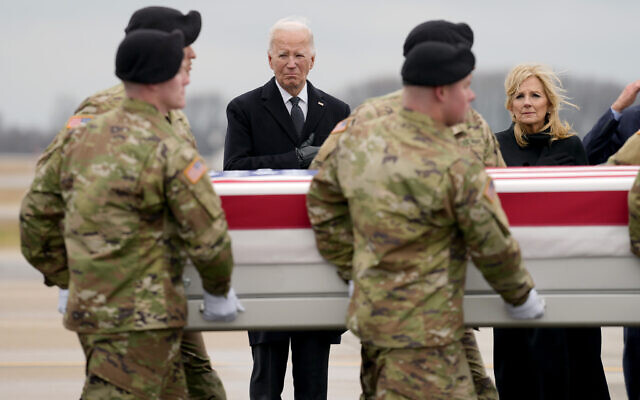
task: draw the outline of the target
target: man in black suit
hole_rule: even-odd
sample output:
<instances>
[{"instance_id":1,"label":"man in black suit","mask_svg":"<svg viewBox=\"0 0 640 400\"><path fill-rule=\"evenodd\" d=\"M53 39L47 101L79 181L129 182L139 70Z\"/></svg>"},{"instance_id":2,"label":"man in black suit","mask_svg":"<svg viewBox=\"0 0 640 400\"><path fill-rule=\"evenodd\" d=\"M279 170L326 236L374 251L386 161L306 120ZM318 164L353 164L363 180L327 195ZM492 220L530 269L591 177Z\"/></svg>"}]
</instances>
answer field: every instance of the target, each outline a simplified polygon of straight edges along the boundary
<instances>
[{"instance_id":1,"label":"man in black suit","mask_svg":"<svg viewBox=\"0 0 640 400\"><path fill-rule=\"evenodd\" d=\"M251 170L263 168L282 169L306 169L322 144L336 124L348 116L350 112L349 106L343 102L314 87L306 78L315 61L315 51L312 32L302 20L294 18L286 18L279 21L271 28L268 55L269 64L275 76L263 86L246 93L232 100L227 107L228 124L225 143L224 170ZM254 363L251 379L250 394L251 399L279 399L283 388L289 346L291 342L295 399L327 399L327 375L330 344L339 344L341 332L331 331L251 331L249 335Z\"/></svg>"},{"instance_id":2,"label":"man in black suit","mask_svg":"<svg viewBox=\"0 0 640 400\"><path fill-rule=\"evenodd\" d=\"M589 133L584 137L583 142L589 160L592 165L604 163L620 149L630 137L640 130L640 105L633 105L640 92L640 79L627 85L604 115L600 118ZM623 338L624 345L623 354L623 371L628 399L640 399L640 385L638 378L640 371L640 327L624 327ZM617 165L623 159L628 162L627 157L618 157Z\"/></svg>"},{"instance_id":3,"label":"man in black suit","mask_svg":"<svg viewBox=\"0 0 640 400\"><path fill-rule=\"evenodd\" d=\"M633 105L640 91L640 79L628 84L611 106L600 118L590 131L583 137L583 143L591 165L595 165L605 163L609 157L618 151L626 141L630 137L640 129L640 105Z\"/></svg>"}]
</instances>

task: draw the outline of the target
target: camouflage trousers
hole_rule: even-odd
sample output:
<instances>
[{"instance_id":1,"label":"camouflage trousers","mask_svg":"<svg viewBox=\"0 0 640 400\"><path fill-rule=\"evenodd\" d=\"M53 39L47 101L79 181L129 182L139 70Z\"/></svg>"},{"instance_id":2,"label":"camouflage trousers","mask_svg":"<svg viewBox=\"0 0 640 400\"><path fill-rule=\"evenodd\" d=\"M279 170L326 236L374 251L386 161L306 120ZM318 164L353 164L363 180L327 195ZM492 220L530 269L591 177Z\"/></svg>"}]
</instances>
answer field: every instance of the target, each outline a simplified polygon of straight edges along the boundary
<instances>
[{"instance_id":1,"label":"camouflage trousers","mask_svg":"<svg viewBox=\"0 0 640 400\"><path fill-rule=\"evenodd\" d=\"M162 330L135 331L111 334L78 334L86 359L86 377L81 399L90 400L166 399L177 400L184 400L188 399L185 376L180 355L180 346L183 329L168 329Z\"/></svg>"},{"instance_id":2,"label":"camouflage trousers","mask_svg":"<svg viewBox=\"0 0 640 400\"><path fill-rule=\"evenodd\" d=\"M472 328L466 328L461 340L470 369L474 385L478 400L498 400L499 396L495 384L487 374L483 360L477 344L474 332Z\"/></svg>"},{"instance_id":3,"label":"camouflage trousers","mask_svg":"<svg viewBox=\"0 0 640 400\"><path fill-rule=\"evenodd\" d=\"M190 400L226 400L226 393L222 383L216 371L211 367L211 363L208 357L201 332L188 331L184 331L180 348L181 357L186 379L189 397Z\"/></svg>"},{"instance_id":4,"label":"camouflage trousers","mask_svg":"<svg viewBox=\"0 0 640 400\"><path fill-rule=\"evenodd\" d=\"M362 345L362 357L361 382L363 393L359 399L363 400L392 400L396 399L417 400L449 400L453 399L464 400L477 399L467 359L461 342L454 342L449 345L438 347L410 348L383 348L366 345Z\"/></svg>"},{"instance_id":5,"label":"camouflage trousers","mask_svg":"<svg viewBox=\"0 0 640 400\"><path fill-rule=\"evenodd\" d=\"M201 332L184 331L180 345L180 356L186 379L186 383L188 391L188 399L193 400L226 400L226 394L222 383L216 372L212 367L205 347ZM87 398L103 398L107 399L114 398L119 398L127 399L130 393L125 390L113 385L98 376L87 374L87 379L91 381L92 391L92 396ZM81 342L85 348L82 337ZM85 341L88 345L90 341Z\"/></svg>"}]
</instances>

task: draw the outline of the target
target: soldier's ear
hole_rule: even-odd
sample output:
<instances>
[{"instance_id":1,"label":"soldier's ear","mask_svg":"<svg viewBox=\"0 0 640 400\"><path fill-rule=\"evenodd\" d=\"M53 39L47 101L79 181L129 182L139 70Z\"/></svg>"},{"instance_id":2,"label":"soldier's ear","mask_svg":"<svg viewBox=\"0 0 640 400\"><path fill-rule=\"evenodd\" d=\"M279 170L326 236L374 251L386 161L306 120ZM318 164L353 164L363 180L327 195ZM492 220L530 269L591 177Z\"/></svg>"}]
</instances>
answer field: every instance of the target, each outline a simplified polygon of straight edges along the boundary
<instances>
[{"instance_id":1,"label":"soldier's ear","mask_svg":"<svg viewBox=\"0 0 640 400\"><path fill-rule=\"evenodd\" d=\"M434 88L434 94L436 98L439 102L443 102L445 101L447 88L446 86L437 86L435 87Z\"/></svg>"}]
</instances>

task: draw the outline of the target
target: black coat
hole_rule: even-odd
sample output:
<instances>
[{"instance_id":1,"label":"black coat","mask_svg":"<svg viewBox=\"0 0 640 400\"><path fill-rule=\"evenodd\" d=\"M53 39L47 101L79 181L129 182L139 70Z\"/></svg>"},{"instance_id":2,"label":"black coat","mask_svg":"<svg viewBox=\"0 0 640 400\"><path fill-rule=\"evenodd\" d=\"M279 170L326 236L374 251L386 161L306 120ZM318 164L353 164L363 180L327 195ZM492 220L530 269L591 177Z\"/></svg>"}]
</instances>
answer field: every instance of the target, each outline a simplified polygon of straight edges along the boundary
<instances>
[{"instance_id":1,"label":"black coat","mask_svg":"<svg viewBox=\"0 0 640 400\"><path fill-rule=\"evenodd\" d=\"M588 165L588 161L584 148L580 139L575 135L562 139L550 141L550 136L544 133L530 135L531 139L528 146L524 147L520 147L516 141L512 125L509 129L495 134L499 143L503 158L507 166L545 166L558 165Z\"/></svg>"},{"instance_id":2,"label":"black coat","mask_svg":"<svg viewBox=\"0 0 640 400\"><path fill-rule=\"evenodd\" d=\"M619 121L615 120L611 110L607 110L600 118L589 132L585 136L583 140L584 146L591 164L594 165L606 162L608 158L620 149L627 139L640 129L640 105L636 105L627 108L623 111Z\"/></svg>"},{"instance_id":3,"label":"black coat","mask_svg":"<svg viewBox=\"0 0 640 400\"><path fill-rule=\"evenodd\" d=\"M494 328L494 366L496 385L501 399L535 400L544 399L609 399L608 388L600 356L601 350L601 333L599 327L591 328ZM575 136L553 141L547 133L528 135L528 146L522 148L517 144L512 126L507 130L496 134L506 166L588 165L587 156L579 138Z\"/></svg>"},{"instance_id":4,"label":"black coat","mask_svg":"<svg viewBox=\"0 0 640 400\"><path fill-rule=\"evenodd\" d=\"M308 109L302 134L298 136L274 78L263 86L241 95L232 100L227 107L228 124L225 143L224 160L224 170L253 170L262 168L283 169L300 169L295 149L315 131L313 145L320 146L325 140L338 122L349 116L351 110L347 104L315 87L307 80L308 100ZM294 332L282 331L249 331L250 345L287 340ZM342 331L309 331L309 337L339 344Z\"/></svg>"},{"instance_id":5,"label":"black coat","mask_svg":"<svg viewBox=\"0 0 640 400\"><path fill-rule=\"evenodd\" d=\"M264 85L237 97L230 102L227 108L228 125L226 135L224 157L224 170L253 170L262 168L283 169L300 169L295 150L314 131L315 135L312 145L318 146L322 144L338 122L346 118L350 113L349 105L317 89L307 80L308 96L308 110L301 137L296 133L293 123L284 103L274 77Z\"/></svg>"}]
</instances>

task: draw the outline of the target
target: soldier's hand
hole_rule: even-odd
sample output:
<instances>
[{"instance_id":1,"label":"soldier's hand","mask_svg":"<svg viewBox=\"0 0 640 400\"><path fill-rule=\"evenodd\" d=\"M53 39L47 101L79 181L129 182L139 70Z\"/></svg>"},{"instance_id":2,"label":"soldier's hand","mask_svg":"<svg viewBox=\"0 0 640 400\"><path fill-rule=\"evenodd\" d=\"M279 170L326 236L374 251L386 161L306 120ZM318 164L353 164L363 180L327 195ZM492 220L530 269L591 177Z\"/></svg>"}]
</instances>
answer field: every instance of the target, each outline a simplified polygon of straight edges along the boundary
<instances>
[{"instance_id":1,"label":"soldier's hand","mask_svg":"<svg viewBox=\"0 0 640 400\"><path fill-rule=\"evenodd\" d=\"M68 299L68 295L69 293L68 289L59 289L58 298L58 304L57 308L58 312L64 315L66 311L66 308Z\"/></svg>"},{"instance_id":2,"label":"soldier's hand","mask_svg":"<svg viewBox=\"0 0 640 400\"><path fill-rule=\"evenodd\" d=\"M296 149L296 154L300 168L305 169L309 166L312 160L314 159L320 148L319 146L312 146L313 140L315 136L315 133L311 133L309 137Z\"/></svg>"},{"instance_id":3,"label":"soldier's hand","mask_svg":"<svg viewBox=\"0 0 640 400\"><path fill-rule=\"evenodd\" d=\"M640 79L627 85L613 104L612 104L611 108L618 112L621 112L635 102L637 96L640 91Z\"/></svg>"},{"instance_id":4,"label":"soldier's hand","mask_svg":"<svg viewBox=\"0 0 640 400\"><path fill-rule=\"evenodd\" d=\"M545 300L539 295L535 289L531 289L525 302L517 307L510 304L506 304L507 311L512 318L517 319L535 319L540 318L544 315L545 307Z\"/></svg>"},{"instance_id":5,"label":"soldier's hand","mask_svg":"<svg viewBox=\"0 0 640 400\"><path fill-rule=\"evenodd\" d=\"M205 291L204 292L203 307L201 310L203 318L208 321L215 321L230 322L236 319L238 312L242 312L245 310L237 297L233 288L231 288L226 296L218 296L212 295Z\"/></svg>"}]
</instances>

